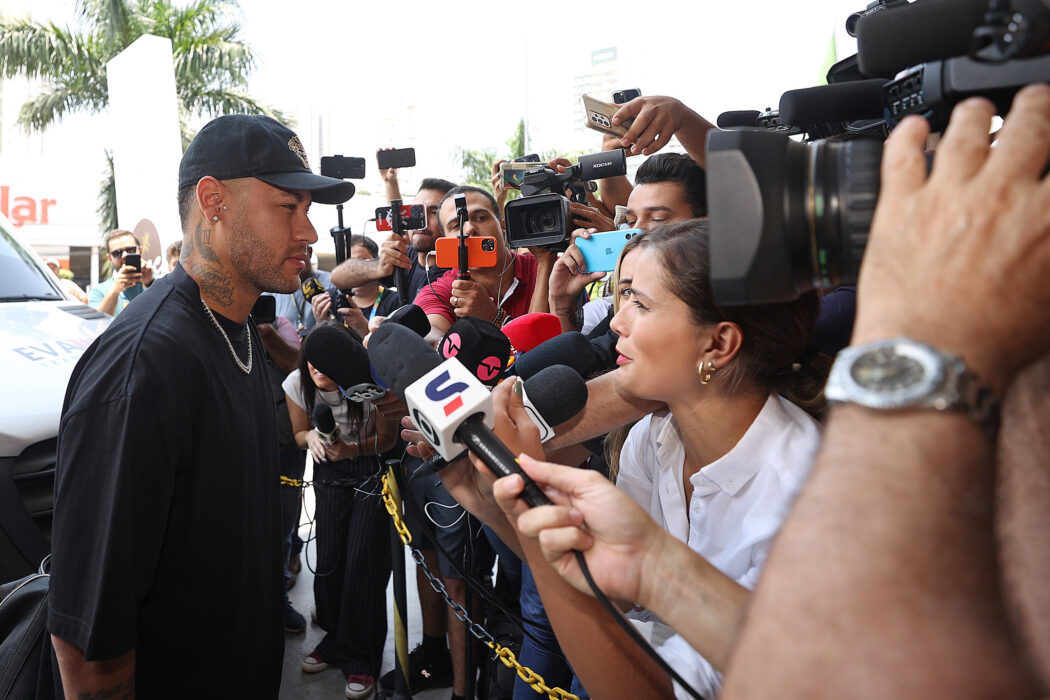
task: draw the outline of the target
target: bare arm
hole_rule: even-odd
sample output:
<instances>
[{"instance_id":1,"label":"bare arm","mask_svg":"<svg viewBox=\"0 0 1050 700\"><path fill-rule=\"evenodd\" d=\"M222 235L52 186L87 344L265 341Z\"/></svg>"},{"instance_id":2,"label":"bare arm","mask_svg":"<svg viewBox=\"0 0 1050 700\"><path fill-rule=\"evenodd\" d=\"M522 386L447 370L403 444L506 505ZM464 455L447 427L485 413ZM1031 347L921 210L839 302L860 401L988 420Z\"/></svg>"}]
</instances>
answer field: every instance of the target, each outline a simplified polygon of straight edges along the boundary
<instances>
[{"instance_id":1,"label":"bare arm","mask_svg":"<svg viewBox=\"0 0 1050 700\"><path fill-rule=\"evenodd\" d=\"M996 467L990 434L960 414L917 411L889 414L847 405L834 410L814 472L774 546L729 669L724 697L1025 697L1036 689L1007 625L993 528ZM1049 295L1044 275L1050 263L1046 234L1050 229L1050 183L1039 178L1050 150L1050 88L1044 85L1019 92L994 150L987 139L994 108L984 100L969 100L956 107L928 177L923 152L929 127L918 117L902 120L887 142L883 160L882 189L860 277L854 343L903 334L960 355L980 379L1001 395L1020 369L1046 351ZM807 644L784 643L807 638Z\"/></svg>"},{"instance_id":2,"label":"bare arm","mask_svg":"<svg viewBox=\"0 0 1050 700\"><path fill-rule=\"evenodd\" d=\"M706 134L717 127L675 98L660 96L637 97L621 107L613 117L612 122L618 124L631 117L635 120L621 141L621 145L630 149L628 153L649 155L658 151L666 145L672 136L676 136L681 144L700 167L705 167Z\"/></svg>"},{"instance_id":3,"label":"bare arm","mask_svg":"<svg viewBox=\"0 0 1050 700\"><path fill-rule=\"evenodd\" d=\"M297 366L300 348L284 339L270 323L264 323L257 326L261 340L267 353L277 366L284 374L288 374L295 370Z\"/></svg>"},{"instance_id":4,"label":"bare arm","mask_svg":"<svg viewBox=\"0 0 1050 700\"><path fill-rule=\"evenodd\" d=\"M104 698L112 698L116 700L132 700L135 696L135 651L113 659L87 662L81 649L58 637L51 635L52 640L61 675L63 692L66 698L81 700L92 700Z\"/></svg>"},{"instance_id":5,"label":"bare arm","mask_svg":"<svg viewBox=\"0 0 1050 700\"><path fill-rule=\"evenodd\" d=\"M536 282L531 300L528 313L550 313L548 298L549 280L551 272L556 260L557 256L549 250L544 249L530 248L530 252L537 258Z\"/></svg>"}]
</instances>

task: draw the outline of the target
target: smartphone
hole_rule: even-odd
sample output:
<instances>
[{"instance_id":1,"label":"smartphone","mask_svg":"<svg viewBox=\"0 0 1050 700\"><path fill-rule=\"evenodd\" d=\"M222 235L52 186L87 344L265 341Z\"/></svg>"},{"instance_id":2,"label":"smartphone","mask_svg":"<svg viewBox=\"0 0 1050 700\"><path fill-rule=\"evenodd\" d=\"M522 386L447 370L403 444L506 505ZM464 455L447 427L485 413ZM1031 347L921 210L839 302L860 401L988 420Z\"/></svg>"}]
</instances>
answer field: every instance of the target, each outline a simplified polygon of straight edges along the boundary
<instances>
[{"instance_id":1,"label":"smartphone","mask_svg":"<svg viewBox=\"0 0 1050 700\"><path fill-rule=\"evenodd\" d=\"M633 88L616 91L613 94L613 102L617 105L622 105L642 95L638 88Z\"/></svg>"},{"instance_id":2,"label":"smartphone","mask_svg":"<svg viewBox=\"0 0 1050 700\"><path fill-rule=\"evenodd\" d=\"M427 217L425 205L416 204L414 205L401 205L402 231L421 230L427 228ZM377 231L394 231L390 216L392 207L386 207L380 207L375 210Z\"/></svg>"},{"instance_id":3,"label":"smartphone","mask_svg":"<svg viewBox=\"0 0 1050 700\"><path fill-rule=\"evenodd\" d=\"M254 320L257 324L268 323L274 323L276 316L276 298L272 296L264 294L259 296L254 304L250 313Z\"/></svg>"},{"instance_id":4,"label":"smartphone","mask_svg":"<svg viewBox=\"0 0 1050 700\"><path fill-rule=\"evenodd\" d=\"M495 267L497 263L496 239L487 235L483 237L470 237L466 239L468 251L468 267L476 268L489 267ZM444 237L435 240L436 260L436 265L442 268L455 269L459 268L459 237Z\"/></svg>"},{"instance_id":5,"label":"smartphone","mask_svg":"<svg viewBox=\"0 0 1050 700\"><path fill-rule=\"evenodd\" d=\"M597 131L619 137L624 136L634 119L629 119L618 125L612 125L612 116L619 110L619 106L598 100L588 95L583 95L582 99L586 118L586 126Z\"/></svg>"},{"instance_id":6,"label":"smartphone","mask_svg":"<svg viewBox=\"0 0 1050 700\"><path fill-rule=\"evenodd\" d=\"M142 269L141 258L141 254L126 254L123 259L123 264L134 268L140 273Z\"/></svg>"},{"instance_id":7,"label":"smartphone","mask_svg":"<svg viewBox=\"0 0 1050 700\"><path fill-rule=\"evenodd\" d=\"M321 156L321 174L327 177L333 177L342 180L359 180L365 177L365 158L352 158L348 156L340 156Z\"/></svg>"},{"instance_id":8,"label":"smartphone","mask_svg":"<svg viewBox=\"0 0 1050 700\"><path fill-rule=\"evenodd\" d=\"M377 160L379 169L400 168L415 166L416 162L414 147L399 149L383 150L377 151Z\"/></svg>"},{"instance_id":9,"label":"smartphone","mask_svg":"<svg viewBox=\"0 0 1050 700\"><path fill-rule=\"evenodd\" d=\"M629 240L643 231L638 228L595 233L591 234L587 239L576 237L575 244L581 252L587 272L606 271L613 271L623 248Z\"/></svg>"},{"instance_id":10,"label":"smartphone","mask_svg":"<svg viewBox=\"0 0 1050 700\"><path fill-rule=\"evenodd\" d=\"M511 189L520 189L524 174L531 169L541 167L537 162L522 162L514 161L501 163L499 170L503 187Z\"/></svg>"}]
</instances>

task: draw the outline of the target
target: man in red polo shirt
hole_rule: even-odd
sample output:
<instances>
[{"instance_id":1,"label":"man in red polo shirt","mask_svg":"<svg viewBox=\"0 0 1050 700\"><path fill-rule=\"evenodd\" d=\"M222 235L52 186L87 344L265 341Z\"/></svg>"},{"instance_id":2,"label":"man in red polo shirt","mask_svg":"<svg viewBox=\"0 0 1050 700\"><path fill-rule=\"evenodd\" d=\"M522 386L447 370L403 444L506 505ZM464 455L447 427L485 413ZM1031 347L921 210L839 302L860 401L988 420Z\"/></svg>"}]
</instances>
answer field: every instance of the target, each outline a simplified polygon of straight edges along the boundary
<instances>
[{"instance_id":1,"label":"man in red polo shirt","mask_svg":"<svg viewBox=\"0 0 1050 700\"><path fill-rule=\"evenodd\" d=\"M426 312L431 324L431 332L426 339L435 346L458 317L472 316L492 322L499 326L513 318L529 313L538 279L548 280L554 256L547 253L538 264L537 258L529 254L520 255L508 250L495 201L490 192L471 186L459 186L449 191L440 202L438 214L439 222L445 237L459 236L459 228L454 199L455 194L466 194L468 219L464 227L467 236L493 236L496 241L497 263L494 267L469 269L471 279L457 280L458 270L454 269L421 290L413 302Z\"/></svg>"}]
</instances>

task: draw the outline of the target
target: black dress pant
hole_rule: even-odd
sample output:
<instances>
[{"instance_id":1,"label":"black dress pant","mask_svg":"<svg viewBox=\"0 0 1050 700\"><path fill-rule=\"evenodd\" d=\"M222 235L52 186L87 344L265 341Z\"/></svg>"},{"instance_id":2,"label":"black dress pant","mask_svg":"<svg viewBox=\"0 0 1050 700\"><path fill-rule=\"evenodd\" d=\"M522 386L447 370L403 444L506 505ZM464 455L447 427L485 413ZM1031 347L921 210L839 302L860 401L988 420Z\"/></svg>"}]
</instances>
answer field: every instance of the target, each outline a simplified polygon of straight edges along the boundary
<instances>
[{"instance_id":1,"label":"black dress pant","mask_svg":"<svg viewBox=\"0 0 1050 700\"><path fill-rule=\"evenodd\" d=\"M345 675L358 674L379 675L387 629L385 590L391 573L389 516L382 505L380 480L367 478L379 470L375 459L354 459L330 463L314 463L314 487L316 503L316 531L317 563L314 586L318 623L327 633L316 649L319 656L330 665L338 665ZM329 484L341 480L354 483Z\"/></svg>"}]
</instances>

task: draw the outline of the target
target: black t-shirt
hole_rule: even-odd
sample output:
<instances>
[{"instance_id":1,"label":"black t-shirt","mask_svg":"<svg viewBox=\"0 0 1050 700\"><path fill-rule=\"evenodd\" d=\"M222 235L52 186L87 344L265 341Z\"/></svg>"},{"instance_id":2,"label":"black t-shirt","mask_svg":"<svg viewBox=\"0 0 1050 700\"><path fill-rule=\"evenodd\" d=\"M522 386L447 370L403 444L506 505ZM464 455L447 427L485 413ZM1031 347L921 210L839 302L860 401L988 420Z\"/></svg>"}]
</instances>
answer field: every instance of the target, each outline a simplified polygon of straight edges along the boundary
<instances>
[{"instance_id":1,"label":"black t-shirt","mask_svg":"<svg viewBox=\"0 0 1050 700\"><path fill-rule=\"evenodd\" d=\"M49 624L52 633L81 648L88 660L106 659L136 651L136 691L140 697L278 697L283 655L283 594L281 518L274 404L258 333L217 315L241 360L247 357L247 332L251 333L253 370L247 376L235 364L225 340L204 312L197 285L180 266L127 307L85 353L70 378L59 432Z\"/></svg>"}]
</instances>

